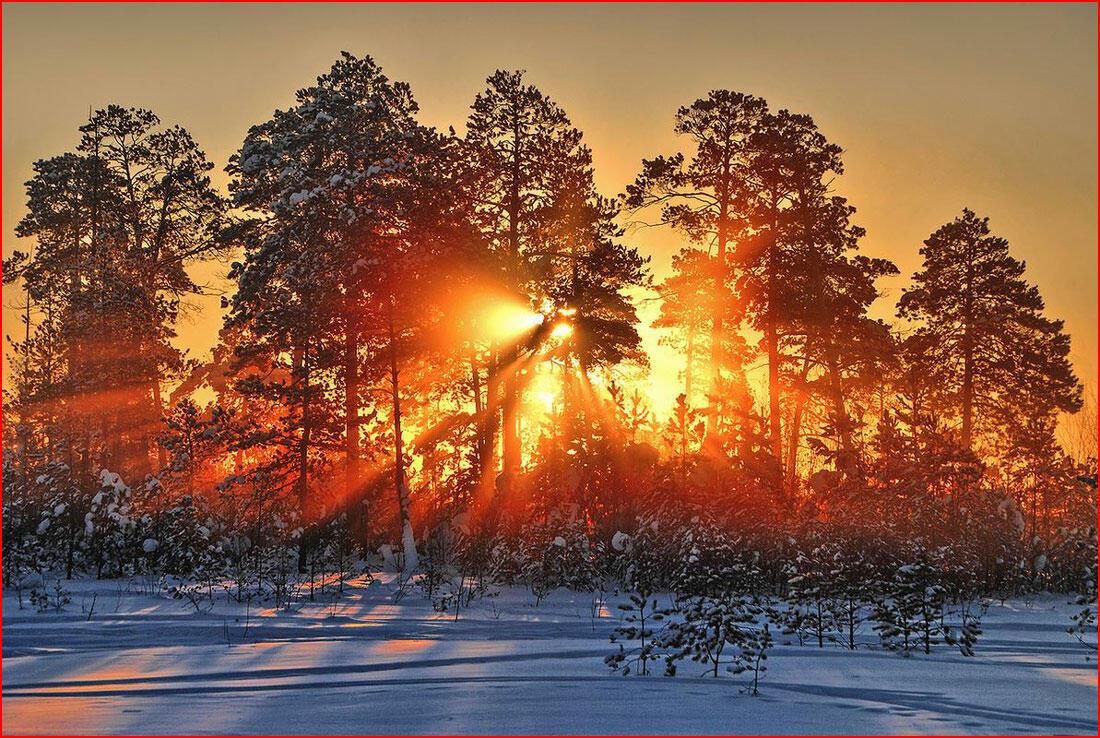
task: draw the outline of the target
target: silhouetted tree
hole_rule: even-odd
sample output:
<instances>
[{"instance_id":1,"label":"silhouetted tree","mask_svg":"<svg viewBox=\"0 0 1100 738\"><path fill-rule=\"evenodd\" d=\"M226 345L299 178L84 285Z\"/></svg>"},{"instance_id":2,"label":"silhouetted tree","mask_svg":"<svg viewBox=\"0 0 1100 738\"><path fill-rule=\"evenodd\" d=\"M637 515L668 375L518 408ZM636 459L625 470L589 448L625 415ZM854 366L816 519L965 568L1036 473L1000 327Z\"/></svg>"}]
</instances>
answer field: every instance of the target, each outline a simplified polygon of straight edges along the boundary
<instances>
[{"instance_id":1,"label":"silhouetted tree","mask_svg":"<svg viewBox=\"0 0 1100 738\"><path fill-rule=\"evenodd\" d=\"M378 275L390 275L390 267L404 257L398 243L404 229L412 159L431 136L414 121L417 107L407 84L390 81L369 56L359 59L345 52L328 73L297 93L295 106L252 128L229 167L235 204L257 214L240 223L234 236L246 246L246 261L233 272L239 284L229 322L249 324L257 344L237 348L243 355L264 350L289 372L289 384L281 377L275 384L293 409L298 436L295 484L303 517L306 510L312 457L338 442L337 418L343 417L346 500L357 495L359 480L359 429L363 392L360 384L364 315L379 286L369 282ZM403 477L399 406L394 403L395 488L407 521L407 489ZM342 388L342 409L334 406L333 389Z\"/></svg>"},{"instance_id":2,"label":"silhouetted tree","mask_svg":"<svg viewBox=\"0 0 1100 738\"><path fill-rule=\"evenodd\" d=\"M680 351L683 355L684 395L688 404L693 406L696 386L696 367L709 353L710 344L716 337L712 327L716 310L723 309L727 315L721 320L722 330L718 337L725 345L721 352L722 357L731 357L723 363L720 387L731 385L736 388L725 395L732 399L740 398L743 402L751 400L746 384L743 367L748 357L748 344L738 330L743 312L738 301L733 299L722 299L722 295L712 290L713 258L701 249L685 248L672 258L673 272L656 287L661 300L660 313L652 325L667 332L661 339L662 343ZM713 304L719 300L723 303L720 307Z\"/></svg>"},{"instance_id":3,"label":"silhouetted tree","mask_svg":"<svg viewBox=\"0 0 1100 738\"><path fill-rule=\"evenodd\" d=\"M559 240L571 223L584 228L575 211L586 203L591 181L591 156L578 129L573 127L564 111L540 90L524 81L524 72L499 70L487 79L487 88L475 97L467 126L467 139L476 150L481 167L478 221L491 250L500 255L503 272L497 277L505 295L539 308L533 260L549 251L546 234L556 230ZM503 458L502 463L504 492L509 489L523 462L518 410L523 394L518 366L523 348L514 341L499 347L489 377L490 406L497 406L496 396L502 391Z\"/></svg>"},{"instance_id":4,"label":"silhouetted tree","mask_svg":"<svg viewBox=\"0 0 1100 738\"><path fill-rule=\"evenodd\" d=\"M190 264L223 253L217 238L226 207L207 175L213 166L184 128L163 126L152 111L111 105L94 113L83 127L77 151L35 163L35 176L27 183L28 211L17 227L17 235L36 239L33 253L16 252L4 265L6 283L20 279L41 319L27 329L25 356L37 355L46 365L37 369L36 405L52 405L51 416L71 424L68 430L54 429L52 445L64 439L70 452L81 456L85 471L91 470L93 446L105 444L97 461L125 471L151 472L150 453L164 407L161 383L184 370L184 354L172 344L182 299L201 290L188 274Z\"/></svg>"},{"instance_id":5,"label":"silhouetted tree","mask_svg":"<svg viewBox=\"0 0 1100 738\"><path fill-rule=\"evenodd\" d=\"M658 208L660 222L673 226L709 252L714 248L710 284L711 298L710 382L708 392L708 434L714 434L718 425L717 410L724 369L729 364L735 376L741 368L732 364L743 357L724 353L727 321L736 314L730 312L730 244L745 233L749 225L744 186L751 176L748 170L752 165L751 142L768 110L766 102L750 95L716 89L688 106L681 107L676 114L675 133L686 136L694 149L689 154L679 153L642 161L642 172L626 190L625 204L631 209ZM722 389L742 390L736 385Z\"/></svg>"},{"instance_id":6,"label":"silhouetted tree","mask_svg":"<svg viewBox=\"0 0 1100 738\"><path fill-rule=\"evenodd\" d=\"M923 266L913 277L914 285L904 291L898 305L899 317L921 322L918 333L929 337L928 349L936 355L938 377L951 395L954 419L960 424L960 440L964 447L973 447L976 435L995 432L1029 414L1029 408L1068 412L1080 409L1082 389L1069 363L1070 340L1060 320L1047 319L1039 290L1024 279L1025 264L1010 256L1007 241L990 233L988 221L966 208L961 216L937 229L922 246Z\"/></svg>"}]
</instances>

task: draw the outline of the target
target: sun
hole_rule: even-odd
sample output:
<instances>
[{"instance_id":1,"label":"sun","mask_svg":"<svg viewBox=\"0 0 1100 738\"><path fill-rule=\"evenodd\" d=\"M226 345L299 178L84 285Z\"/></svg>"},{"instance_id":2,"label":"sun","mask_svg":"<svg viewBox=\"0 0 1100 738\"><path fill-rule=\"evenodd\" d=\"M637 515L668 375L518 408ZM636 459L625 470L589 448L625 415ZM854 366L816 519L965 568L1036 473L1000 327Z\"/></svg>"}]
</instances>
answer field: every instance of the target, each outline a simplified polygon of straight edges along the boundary
<instances>
[{"instance_id":1,"label":"sun","mask_svg":"<svg viewBox=\"0 0 1100 738\"><path fill-rule=\"evenodd\" d=\"M550 334L552 338L563 338L573 334L573 328L569 323L563 322L558 322L553 327Z\"/></svg>"},{"instance_id":2,"label":"sun","mask_svg":"<svg viewBox=\"0 0 1100 738\"><path fill-rule=\"evenodd\" d=\"M556 400L556 394L551 391L541 391L535 394L539 401L547 412L552 411Z\"/></svg>"},{"instance_id":3,"label":"sun","mask_svg":"<svg viewBox=\"0 0 1100 738\"><path fill-rule=\"evenodd\" d=\"M487 335L498 340L514 339L542 324L546 318L541 314L518 304L510 302L496 302L486 308L479 317Z\"/></svg>"}]
</instances>

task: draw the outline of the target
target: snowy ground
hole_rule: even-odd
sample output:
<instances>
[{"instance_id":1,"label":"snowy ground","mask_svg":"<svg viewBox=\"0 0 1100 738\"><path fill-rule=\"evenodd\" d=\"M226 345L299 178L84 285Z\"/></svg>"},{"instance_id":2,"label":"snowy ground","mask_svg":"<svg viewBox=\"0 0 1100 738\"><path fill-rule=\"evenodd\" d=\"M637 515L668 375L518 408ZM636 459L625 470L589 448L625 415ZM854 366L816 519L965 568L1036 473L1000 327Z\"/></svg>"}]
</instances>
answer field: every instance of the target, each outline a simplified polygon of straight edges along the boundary
<instances>
[{"instance_id":1,"label":"snowy ground","mask_svg":"<svg viewBox=\"0 0 1100 738\"><path fill-rule=\"evenodd\" d=\"M1060 596L994 606L985 618L977 657L966 659L952 649L908 659L868 648L854 652L777 644L757 698L743 693L744 677L696 678L694 665L685 664L677 677L626 678L610 674L602 661L617 610L612 605L593 621L591 596L560 591L536 608L530 593L516 590L477 603L457 620L436 614L416 591L394 604L392 583L353 588L338 604L309 604L292 613L221 606L203 615L184 602L138 591L138 585L114 582L73 582L73 601L63 612L39 614L5 590L3 601L3 734L142 733L382 734L467 733L694 733L789 734L980 733L1097 734L1097 675L1095 657L1064 631L1071 609ZM94 593L97 602L90 621L85 614Z\"/></svg>"}]
</instances>

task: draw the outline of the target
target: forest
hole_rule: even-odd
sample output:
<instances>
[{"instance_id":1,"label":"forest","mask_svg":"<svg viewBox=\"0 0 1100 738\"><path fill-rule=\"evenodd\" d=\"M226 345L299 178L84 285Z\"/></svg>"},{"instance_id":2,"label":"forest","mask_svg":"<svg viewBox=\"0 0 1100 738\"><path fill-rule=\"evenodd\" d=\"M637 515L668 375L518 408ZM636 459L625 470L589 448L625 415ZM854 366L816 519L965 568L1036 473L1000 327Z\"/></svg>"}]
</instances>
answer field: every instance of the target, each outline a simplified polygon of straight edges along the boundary
<instances>
[{"instance_id":1,"label":"forest","mask_svg":"<svg viewBox=\"0 0 1100 738\"><path fill-rule=\"evenodd\" d=\"M617 194L596 191L592 152L566 112L523 71L495 71L472 101L461 133L423 126L410 85L390 79L373 59L344 53L291 103L253 125L228 163L229 191L214 187L212 162L188 131L148 110L109 104L74 129L74 148L35 162L17 232L27 245L2 263L6 296L19 293L24 323L8 327L3 416L3 583L43 609L63 608L69 579L140 577L200 610L218 598L290 608L359 577L391 572L438 611L454 614L500 587L526 587L538 602L556 589L629 594L607 665L625 673L673 672L682 659L757 675L777 633L856 648L856 631L872 629L886 649L927 652L938 643L974 653L983 601L1048 591L1078 598L1071 630L1095 633L1097 542L1096 423L1070 359L1071 339L990 219L965 207L910 248L923 258L885 319L872 315L894 263L862 253L858 211L842 194L845 153L804 113L778 109L752 94L716 89L668 114L681 147L645 158ZM176 330L205 286L193 274L200 263L218 263L230 281L213 356L196 358L179 346ZM638 308L643 299L660 304L652 327L679 358L681 386L671 413L651 407ZM683 244L662 280L631 238L644 227L670 229Z\"/></svg>"}]
</instances>

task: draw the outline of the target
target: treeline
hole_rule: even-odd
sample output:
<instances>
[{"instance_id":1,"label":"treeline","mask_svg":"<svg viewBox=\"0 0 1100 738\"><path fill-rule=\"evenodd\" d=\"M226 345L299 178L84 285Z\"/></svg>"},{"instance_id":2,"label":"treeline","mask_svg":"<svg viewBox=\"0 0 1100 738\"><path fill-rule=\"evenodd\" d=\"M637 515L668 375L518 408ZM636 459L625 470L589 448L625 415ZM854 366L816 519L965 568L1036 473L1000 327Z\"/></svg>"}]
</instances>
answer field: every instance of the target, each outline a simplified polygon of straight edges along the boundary
<instances>
[{"instance_id":1,"label":"treeline","mask_svg":"<svg viewBox=\"0 0 1100 738\"><path fill-rule=\"evenodd\" d=\"M715 573L740 556L750 557L767 588L783 590L826 540L845 541L890 572L916 556L943 579L945 551L983 593L1039 588L1095 592L1096 461L1068 456L1055 435L1060 415L1080 410L1083 392L1069 362L1070 339L987 220L968 210L933 231L920 249L925 262L900 295L895 324L870 317L880 278L898 273L891 261L862 255L854 207L834 189L843 172L842 153L806 115L773 109L761 98L719 89L675 112L675 128L684 149L641 161L638 177L616 198L596 192L590 151L562 108L518 72L496 71L473 101L463 135L425 127L409 86L386 77L374 61L345 54L287 107L254 126L228 164L229 193L219 193L208 177L214 166L183 128L165 126L151 111L111 106L89 117L74 151L35 163L19 233L35 246L4 261L4 284L21 283L27 298L21 335L9 336L12 362L4 406L4 580L12 585L30 572L170 574L285 597L302 577L381 565L425 572L441 562L504 580L583 588L615 541L654 537L651 576L683 564L685 531L712 531ZM203 260L231 261L225 320L211 361L192 359L173 342ZM638 331L637 300L652 288L661 304L655 326L683 360L683 389L669 417L656 417L638 380L648 364ZM628 240L640 225L674 228L684 242L667 278L654 285L648 261ZM759 400L746 376L755 365L768 369Z\"/></svg>"}]
</instances>

